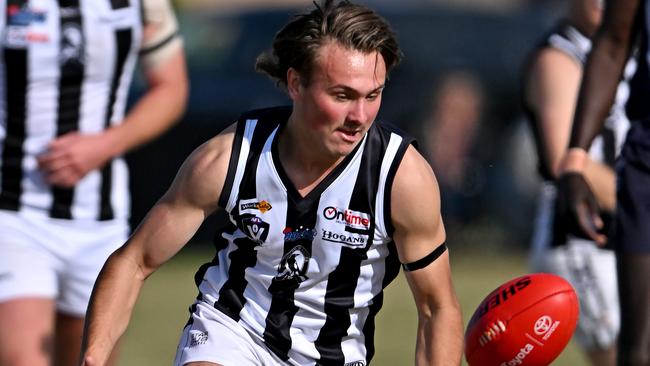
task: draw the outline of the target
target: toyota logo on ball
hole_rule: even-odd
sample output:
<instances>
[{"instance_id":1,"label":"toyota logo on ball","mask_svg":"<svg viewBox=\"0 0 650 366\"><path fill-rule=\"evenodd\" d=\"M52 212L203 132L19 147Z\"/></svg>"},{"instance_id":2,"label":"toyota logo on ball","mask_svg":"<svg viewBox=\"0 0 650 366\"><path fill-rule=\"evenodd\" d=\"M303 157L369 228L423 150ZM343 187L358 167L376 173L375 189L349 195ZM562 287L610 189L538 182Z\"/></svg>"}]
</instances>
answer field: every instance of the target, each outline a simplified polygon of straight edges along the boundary
<instances>
[{"instance_id":1,"label":"toyota logo on ball","mask_svg":"<svg viewBox=\"0 0 650 366\"><path fill-rule=\"evenodd\" d=\"M538 335L542 335L548 332L552 325L553 321L551 317L546 315L541 317L535 322L534 328L534 332Z\"/></svg>"}]
</instances>

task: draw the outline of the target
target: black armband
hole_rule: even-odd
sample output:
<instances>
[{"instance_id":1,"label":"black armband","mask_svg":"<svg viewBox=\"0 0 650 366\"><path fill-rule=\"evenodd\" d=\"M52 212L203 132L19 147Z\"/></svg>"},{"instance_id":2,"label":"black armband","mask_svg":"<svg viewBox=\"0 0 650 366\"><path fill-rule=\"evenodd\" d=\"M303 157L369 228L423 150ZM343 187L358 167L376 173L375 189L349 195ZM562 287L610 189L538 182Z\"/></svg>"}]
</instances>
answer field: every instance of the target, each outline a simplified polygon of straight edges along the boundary
<instances>
[{"instance_id":1,"label":"black armband","mask_svg":"<svg viewBox=\"0 0 650 366\"><path fill-rule=\"evenodd\" d=\"M428 255L416 261L408 263L402 264L402 268L406 271L409 272L417 270L423 268L427 266L434 261L439 257L447 250L447 246L443 243L442 243Z\"/></svg>"}]
</instances>

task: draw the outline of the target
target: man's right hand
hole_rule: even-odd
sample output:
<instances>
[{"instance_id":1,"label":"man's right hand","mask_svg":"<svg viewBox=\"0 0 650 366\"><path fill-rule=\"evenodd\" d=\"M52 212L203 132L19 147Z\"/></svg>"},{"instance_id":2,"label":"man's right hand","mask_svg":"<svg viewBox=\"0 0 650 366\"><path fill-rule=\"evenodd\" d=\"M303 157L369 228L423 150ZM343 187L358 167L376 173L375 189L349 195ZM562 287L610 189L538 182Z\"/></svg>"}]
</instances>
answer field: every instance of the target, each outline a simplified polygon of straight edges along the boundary
<instances>
[{"instance_id":1,"label":"man's right hand","mask_svg":"<svg viewBox=\"0 0 650 366\"><path fill-rule=\"evenodd\" d=\"M603 227L603 222L600 216L598 204L596 198L582 173L570 171L560 175L557 181L558 194L557 199L557 211L556 220L561 220L563 225L571 232L579 236L590 238L602 246L607 242L607 236L599 232Z\"/></svg>"}]
</instances>

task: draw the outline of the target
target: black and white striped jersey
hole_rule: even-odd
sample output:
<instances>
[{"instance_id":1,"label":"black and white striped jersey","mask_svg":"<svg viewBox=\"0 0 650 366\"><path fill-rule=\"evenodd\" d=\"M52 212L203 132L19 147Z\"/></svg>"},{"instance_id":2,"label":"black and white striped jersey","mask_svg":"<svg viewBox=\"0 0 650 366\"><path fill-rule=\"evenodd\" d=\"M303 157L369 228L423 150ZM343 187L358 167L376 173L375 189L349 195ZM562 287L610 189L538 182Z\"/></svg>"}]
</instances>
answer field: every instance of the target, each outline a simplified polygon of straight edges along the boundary
<instances>
[{"instance_id":1,"label":"black and white striped jersey","mask_svg":"<svg viewBox=\"0 0 650 366\"><path fill-rule=\"evenodd\" d=\"M91 172L72 189L51 187L45 183L37 167L36 157L45 150L52 139L70 132L97 133L114 124L120 123L124 117L128 93L138 54L142 45L143 23L146 19L139 0L1 0L0 41L2 52L0 60L0 209L19 211L46 217L103 220L129 217L128 177L125 162L120 158L114 159L101 170ZM163 3L168 0L143 0Z\"/></svg>"},{"instance_id":2,"label":"black and white striped jersey","mask_svg":"<svg viewBox=\"0 0 650 366\"><path fill-rule=\"evenodd\" d=\"M594 141L589 152L592 159L603 162L614 168L616 156L620 153L630 123L625 112L625 106L630 95L630 86L629 81L636 69L636 61L631 58L626 67L624 76L619 84L615 99L602 132ZM545 37L533 52L531 59L540 51L547 48L554 48L566 54L582 66L586 63L587 57L591 49L591 40L576 28L566 22L562 22ZM541 139L537 124L535 115L524 100L524 107L534 133L540 161L540 173L544 179L553 180L553 176L548 170L548 165L542 161L545 155L541 149L545 145Z\"/></svg>"},{"instance_id":3,"label":"black and white striped jersey","mask_svg":"<svg viewBox=\"0 0 650 366\"><path fill-rule=\"evenodd\" d=\"M376 121L356 148L312 191L304 197L299 194L287 176L278 158L276 143L278 134L291 112L290 107L251 111L239 120L227 177L219 203L229 214L230 225L218 231L215 237L217 254L214 260L201 268L195 277L200 291L199 299L215 306L261 339L277 355L290 363L304 365L365 365L374 355L373 340L375 316L382 305L384 289L399 273L399 263L391 236L390 191L396 170L408 146L414 140Z\"/></svg>"}]
</instances>

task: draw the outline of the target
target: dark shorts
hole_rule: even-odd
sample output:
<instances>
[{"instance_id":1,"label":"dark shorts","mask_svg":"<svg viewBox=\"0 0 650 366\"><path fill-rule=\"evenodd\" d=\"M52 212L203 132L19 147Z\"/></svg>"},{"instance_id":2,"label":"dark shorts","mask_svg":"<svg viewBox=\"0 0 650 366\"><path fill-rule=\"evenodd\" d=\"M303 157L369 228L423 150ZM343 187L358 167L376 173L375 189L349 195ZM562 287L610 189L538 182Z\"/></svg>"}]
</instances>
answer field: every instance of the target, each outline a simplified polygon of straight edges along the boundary
<instances>
[{"instance_id":1,"label":"dark shorts","mask_svg":"<svg viewBox=\"0 0 650 366\"><path fill-rule=\"evenodd\" d=\"M617 185L617 197L618 201L616 241L617 251L624 253L645 253L650 254L650 121L634 122L628 134L617 169L618 178Z\"/></svg>"}]
</instances>

